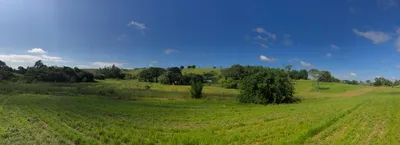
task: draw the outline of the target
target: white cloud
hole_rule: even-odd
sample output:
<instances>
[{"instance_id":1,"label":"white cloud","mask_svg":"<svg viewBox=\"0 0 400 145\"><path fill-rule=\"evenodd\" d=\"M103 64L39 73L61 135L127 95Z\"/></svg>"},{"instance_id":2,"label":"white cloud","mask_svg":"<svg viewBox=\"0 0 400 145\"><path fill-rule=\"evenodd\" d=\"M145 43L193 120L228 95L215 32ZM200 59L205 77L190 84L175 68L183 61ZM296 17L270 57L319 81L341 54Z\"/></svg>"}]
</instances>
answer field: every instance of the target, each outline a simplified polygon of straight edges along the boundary
<instances>
[{"instance_id":1,"label":"white cloud","mask_svg":"<svg viewBox=\"0 0 400 145\"><path fill-rule=\"evenodd\" d=\"M121 63L115 62L93 62L92 61L91 66L94 66L98 68L101 67L106 67L114 65L118 67L120 67L123 65Z\"/></svg>"},{"instance_id":2,"label":"white cloud","mask_svg":"<svg viewBox=\"0 0 400 145\"><path fill-rule=\"evenodd\" d=\"M331 57L332 56L331 53L326 53L326 54L327 57Z\"/></svg>"},{"instance_id":3,"label":"white cloud","mask_svg":"<svg viewBox=\"0 0 400 145\"><path fill-rule=\"evenodd\" d=\"M260 27L259 28L255 28L254 31L261 34L265 34L269 37L268 38L275 40L277 36L275 34L268 32L264 29ZM261 37L260 35L259 37Z\"/></svg>"},{"instance_id":4,"label":"white cloud","mask_svg":"<svg viewBox=\"0 0 400 145\"><path fill-rule=\"evenodd\" d=\"M172 52L177 52L177 50L171 49L168 49L164 50L164 53L168 55L169 54L174 53Z\"/></svg>"},{"instance_id":5,"label":"white cloud","mask_svg":"<svg viewBox=\"0 0 400 145\"><path fill-rule=\"evenodd\" d=\"M255 28L254 31L258 33L265 33L263 34L267 33L263 28L259 27L260 28Z\"/></svg>"},{"instance_id":6,"label":"white cloud","mask_svg":"<svg viewBox=\"0 0 400 145\"><path fill-rule=\"evenodd\" d=\"M126 25L131 26L133 26L140 30L142 30L146 29L146 28L145 24L143 24L133 21L130 22Z\"/></svg>"},{"instance_id":7,"label":"white cloud","mask_svg":"<svg viewBox=\"0 0 400 145\"><path fill-rule=\"evenodd\" d=\"M305 67L311 67L312 65L312 64L304 61L300 61L300 64Z\"/></svg>"},{"instance_id":8,"label":"white cloud","mask_svg":"<svg viewBox=\"0 0 400 145\"><path fill-rule=\"evenodd\" d=\"M278 60L275 58L269 58L263 55L260 55L260 60L267 62L272 62Z\"/></svg>"},{"instance_id":9,"label":"white cloud","mask_svg":"<svg viewBox=\"0 0 400 145\"><path fill-rule=\"evenodd\" d=\"M48 63L51 65L60 65L62 61L63 62L66 62L60 57L55 56L39 55L28 55L10 54L0 54L0 60L1 60L7 63L7 65L11 66L11 67L15 68L19 66L33 66L36 61L40 60L44 61L45 64Z\"/></svg>"},{"instance_id":10,"label":"white cloud","mask_svg":"<svg viewBox=\"0 0 400 145\"><path fill-rule=\"evenodd\" d=\"M383 32L377 31L369 31L363 32L356 30L358 29L353 29L353 32L358 35L366 38L372 40L374 44L384 43L385 42L391 39L391 37L387 34Z\"/></svg>"},{"instance_id":11,"label":"white cloud","mask_svg":"<svg viewBox=\"0 0 400 145\"><path fill-rule=\"evenodd\" d=\"M353 76L357 76L357 74L353 72L351 72L350 75Z\"/></svg>"},{"instance_id":12,"label":"white cloud","mask_svg":"<svg viewBox=\"0 0 400 145\"><path fill-rule=\"evenodd\" d=\"M375 78L384 78L381 76L375 76Z\"/></svg>"},{"instance_id":13,"label":"white cloud","mask_svg":"<svg viewBox=\"0 0 400 145\"><path fill-rule=\"evenodd\" d=\"M41 48L33 48L27 51L30 53L41 54L43 54L48 53Z\"/></svg>"},{"instance_id":14,"label":"white cloud","mask_svg":"<svg viewBox=\"0 0 400 145\"><path fill-rule=\"evenodd\" d=\"M264 48L269 48L266 44L260 43L260 46Z\"/></svg>"},{"instance_id":15,"label":"white cloud","mask_svg":"<svg viewBox=\"0 0 400 145\"><path fill-rule=\"evenodd\" d=\"M150 62L153 64L155 64L159 62L155 60L154 60Z\"/></svg>"},{"instance_id":16,"label":"white cloud","mask_svg":"<svg viewBox=\"0 0 400 145\"><path fill-rule=\"evenodd\" d=\"M333 44L331 44L331 48L334 49L341 49L339 47Z\"/></svg>"},{"instance_id":17,"label":"white cloud","mask_svg":"<svg viewBox=\"0 0 400 145\"><path fill-rule=\"evenodd\" d=\"M396 68L400 68L400 65L396 65Z\"/></svg>"}]
</instances>

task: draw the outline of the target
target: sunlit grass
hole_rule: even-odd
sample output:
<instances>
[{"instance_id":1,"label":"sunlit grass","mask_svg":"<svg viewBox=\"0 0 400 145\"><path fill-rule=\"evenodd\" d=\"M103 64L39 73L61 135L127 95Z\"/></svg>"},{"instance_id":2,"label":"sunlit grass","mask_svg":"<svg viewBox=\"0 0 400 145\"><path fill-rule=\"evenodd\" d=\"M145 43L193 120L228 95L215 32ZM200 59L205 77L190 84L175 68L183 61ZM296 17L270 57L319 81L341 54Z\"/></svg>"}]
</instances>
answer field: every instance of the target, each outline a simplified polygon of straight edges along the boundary
<instances>
[{"instance_id":1,"label":"sunlit grass","mask_svg":"<svg viewBox=\"0 0 400 145\"><path fill-rule=\"evenodd\" d=\"M41 93L37 94L29 93L23 94L15 92L0 95L0 144L302 144L367 144L371 143L384 144L396 144L400 142L399 132L400 108L399 88L369 88L366 92L364 87L339 84L321 84L333 90L314 91L311 87L311 81L300 81L296 83L296 94L303 98L302 102L294 104L268 105L241 104L236 101L234 96L238 94L238 90L225 89L217 87L206 87L205 93L214 94L220 94L221 92L232 95L227 99L220 100L210 99L191 99L187 97L176 98L169 96L164 97L163 93L157 93L147 96L146 95L134 100L100 96L94 93L86 95L79 94L73 95L52 93L48 94ZM148 84L135 81L122 81L108 80L93 84L85 84L89 87L114 88L117 96L119 90L137 90L136 85L151 85L150 91L187 93L188 86L168 86L157 84ZM50 87L43 84L36 87ZM73 85L66 88L77 88ZM363 93L354 93L361 90Z\"/></svg>"}]
</instances>

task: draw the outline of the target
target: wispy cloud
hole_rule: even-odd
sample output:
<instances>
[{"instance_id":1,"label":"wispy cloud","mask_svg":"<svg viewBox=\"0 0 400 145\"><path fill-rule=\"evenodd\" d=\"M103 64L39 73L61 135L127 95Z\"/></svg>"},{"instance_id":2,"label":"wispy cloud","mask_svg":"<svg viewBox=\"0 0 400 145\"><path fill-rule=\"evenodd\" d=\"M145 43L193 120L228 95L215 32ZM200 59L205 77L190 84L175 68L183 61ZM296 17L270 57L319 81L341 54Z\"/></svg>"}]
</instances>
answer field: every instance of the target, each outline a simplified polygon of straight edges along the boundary
<instances>
[{"instance_id":1,"label":"wispy cloud","mask_svg":"<svg viewBox=\"0 0 400 145\"><path fill-rule=\"evenodd\" d=\"M48 53L46 51L41 48L33 48L27 51L30 53L39 54L43 54Z\"/></svg>"},{"instance_id":2,"label":"wispy cloud","mask_svg":"<svg viewBox=\"0 0 400 145\"><path fill-rule=\"evenodd\" d=\"M395 46L397 51L400 52L400 36L398 36L397 40L395 42Z\"/></svg>"},{"instance_id":3,"label":"wispy cloud","mask_svg":"<svg viewBox=\"0 0 400 145\"><path fill-rule=\"evenodd\" d=\"M330 53L326 53L327 58L328 57L332 57L332 54Z\"/></svg>"},{"instance_id":4,"label":"wispy cloud","mask_svg":"<svg viewBox=\"0 0 400 145\"><path fill-rule=\"evenodd\" d=\"M395 42L395 46L397 51L400 52L400 29L399 27L396 31L397 36L398 34L396 41Z\"/></svg>"},{"instance_id":5,"label":"wispy cloud","mask_svg":"<svg viewBox=\"0 0 400 145\"><path fill-rule=\"evenodd\" d=\"M333 44L331 44L331 48L336 50L341 48L339 48L339 47Z\"/></svg>"},{"instance_id":6,"label":"wispy cloud","mask_svg":"<svg viewBox=\"0 0 400 145\"><path fill-rule=\"evenodd\" d=\"M272 62L278 60L275 58L269 58L263 55L260 55L260 60L266 62Z\"/></svg>"},{"instance_id":7,"label":"wispy cloud","mask_svg":"<svg viewBox=\"0 0 400 145\"><path fill-rule=\"evenodd\" d=\"M370 40L375 44L383 43L391 39L391 37L387 34L383 32L377 31L369 31L363 32L356 30L358 29L353 29L353 32L358 35L366 38Z\"/></svg>"},{"instance_id":8,"label":"wispy cloud","mask_svg":"<svg viewBox=\"0 0 400 145\"><path fill-rule=\"evenodd\" d=\"M256 28L252 30L254 31L261 34L265 34L269 37L268 38L275 40L276 38L276 34L274 34L265 30L264 28L258 27L260 28Z\"/></svg>"},{"instance_id":9,"label":"wispy cloud","mask_svg":"<svg viewBox=\"0 0 400 145\"><path fill-rule=\"evenodd\" d=\"M147 28L144 23L134 22L136 21L132 21L128 23L127 26L132 27L133 27L140 30L141 34L144 36L145 35L144 30Z\"/></svg>"},{"instance_id":10,"label":"wispy cloud","mask_svg":"<svg viewBox=\"0 0 400 145\"><path fill-rule=\"evenodd\" d=\"M134 21L132 21L130 22L126 25L134 27L141 30L147 29L146 28L145 24L136 22Z\"/></svg>"},{"instance_id":11,"label":"wispy cloud","mask_svg":"<svg viewBox=\"0 0 400 145\"><path fill-rule=\"evenodd\" d=\"M154 60L150 62L153 64L155 64L159 62L155 60Z\"/></svg>"},{"instance_id":12,"label":"wispy cloud","mask_svg":"<svg viewBox=\"0 0 400 145\"><path fill-rule=\"evenodd\" d=\"M312 67L313 65L311 63L303 61L300 61L300 64L305 67Z\"/></svg>"},{"instance_id":13,"label":"wispy cloud","mask_svg":"<svg viewBox=\"0 0 400 145\"><path fill-rule=\"evenodd\" d=\"M349 12L353 14L356 14L357 12L355 8L353 7L349 7Z\"/></svg>"},{"instance_id":14,"label":"wispy cloud","mask_svg":"<svg viewBox=\"0 0 400 145\"><path fill-rule=\"evenodd\" d=\"M123 35L119 35L117 38L118 41L120 41L124 40L127 36L126 34L121 34Z\"/></svg>"},{"instance_id":15,"label":"wispy cloud","mask_svg":"<svg viewBox=\"0 0 400 145\"><path fill-rule=\"evenodd\" d=\"M260 43L260 46L264 48L269 48L266 44L262 43Z\"/></svg>"},{"instance_id":16,"label":"wispy cloud","mask_svg":"<svg viewBox=\"0 0 400 145\"><path fill-rule=\"evenodd\" d=\"M173 49L168 49L164 50L164 53L168 55L169 54L174 53L172 52L177 52L177 50Z\"/></svg>"},{"instance_id":17,"label":"wispy cloud","mask_svg":"<svg viewBox=\"0 0 400 145\"><path fill-rule=\"evenodd\" d=\"M379 7L385 10L387 10L391 8L395 8L398 7L399 4L399 0L377 0L378 6Z\"/></svg>"},{"instance_id":18,"label":"wispy cloud","mask_svg":"<svg viewBox=\"0 0 400 145\"><path fill-rule=\"evenodd\" d=\"M357 76L357 74L353 72L350 72L349 75L352 76Z\"/></svg>"},{"instance_id":19,"label":"wispy cloud","mask_svg":"<svg viewBox=\"0 0 400 145\"><path fill-rule=\"evenodd\" d=\"M284 37L283 44L287 46L291 46L293 44L293 40L291 39L291 35L287 34L285 34Z\"/></svg>"},{"instance_id":20,"label":"wispy cloud","mask_svg":"<svg viewBox=\"0 0 400 145\"><path fill-rule=\"evenodd\" d=\"M397 65L394 67L399 68L400 68L400 65Z\"/></svg>"}]
</instances>

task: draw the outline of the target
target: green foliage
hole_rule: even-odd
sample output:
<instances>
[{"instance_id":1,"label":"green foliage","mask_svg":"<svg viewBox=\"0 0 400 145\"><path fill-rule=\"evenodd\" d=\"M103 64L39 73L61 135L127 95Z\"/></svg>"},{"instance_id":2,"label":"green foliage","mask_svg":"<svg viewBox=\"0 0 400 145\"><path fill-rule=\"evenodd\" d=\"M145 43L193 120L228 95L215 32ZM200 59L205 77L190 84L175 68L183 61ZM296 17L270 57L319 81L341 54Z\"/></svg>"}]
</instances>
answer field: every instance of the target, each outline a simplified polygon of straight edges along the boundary
<instances>
[{"instance_id":1,"label":"green foliage","mask_svg":"<svg viewBox=\"0 0 400 145\"><path fill-rule=\"evenodd\" d=\"M299 79L302 79L307 80L308 78L308 74L307 70L303 69L299 71Z\"/></svg>"},{"instance_id":2,"label":"green foliage","mask_svg":"<svg viewBox=\"0 0 400 145\"><path fill-rule=\"evenodd\" d=\"M225 88L235 89L238 87L238 83L239 81L238 80L234 80L231 78L226 78L228 79L222 78L219 80L218 81L219 85L220 84Z\"/></svg>"},{"instance_id":3,"label":"green foliage","mask_svg":"<svg viewBox=\"0 0 400 145\"><path fill-rule=\"evenodd\" d=\"M190 69L195 69L196 67L196 65L188 65L187 68Z\"/></svg>"},{"instance_id":4,"label":"green foliage","mask_svg":"<svg viewBox=\"0 0 400 145\"><path fill-rule=\"evenodd\" d=\"M166 72L159 77L160 81L160 83L165 84L170 84L168 85L174 84L178 85L181 84L183 77L181 71L178 67L170 67L172 68L168 68Z\"/></svg>"},{"instance_id":5,"label":"green foliage","mask_svg":"<svg viewBox=\"0 0 400 145\"><path fill-rule=\"evenodd\" d=\"M96 72L96 74L100 75L100 74L104 75L105 78L119 79L123 79L125 78L125 74L122 73L121 69L116 66L117 65L112 65L111 67L107 66L103 68L99 68Z\"/></svg>"},{"instance_id":6,"label":"green foliage","mask_svg":"<svg viewBox=\"0 0 400 145\"><path fill-rule=\"evenodd\" d=\"M139 73L138 76L139 80L146 82L159 82L158 77L160 77L164 72L165 74L166 70L162 68L156 67L151 67L149 68L144 70Z\"/></svg>"},{"instance_id":7,"label":"green foliage","mask_svg":"<svg viewBox=\"0 0 400 145\"><path fill-rule=\"evenodd\" d=\"M294 96L294 85L290 81L290 79L286 76L288 76L287 72L281 69L265 68L246 77L240 82L240 86L239 88L241 93L238 97L238 100L243 103L267 104L292 103L298 101Z\"/></svg>"},{"instance_id":8,"label":"green foliage","mask_svg":"<svg viewBox=\"0 0 400 145\"><path fill-rule=\"evenodd\" d=\"M389 80L384 78L385 77L376 77L375 79L374 86L392 86L393 84L393 82Z\"/></svg>"},{"instance_id":9,"label":"green foliage","mask_svg":"<svg viewBox=\"0 0 400 145\"><path fill-rule=\"evenodd\" d=\"M197 99L202 98L203 85L202 81L196 80L192 80L191 82L191 86L190 91L191 97Z\"/></svg>"},{"instance_id":10,"label":"green foliage","mask_svg":"<svg viewBox=\"0 0 400 145\"><path fill-rule=\"evenodd\" d=\"M188 73L190 74L183 75L183 76L179 84L182 85L190 85L191 83L191 81L199 82L203 82L204 80L203 76L198 74Z\"/></svg>"},{"instance_id":11,"label":"green foliage","mask_svg":"<svg viewBox=\"0 0 400 145\"><path fill-rule=\"evenodd\" d=\"M360 83L356 80L342 80L342 83L346 84L357 85Z\"/></svg>"}]
</instances>

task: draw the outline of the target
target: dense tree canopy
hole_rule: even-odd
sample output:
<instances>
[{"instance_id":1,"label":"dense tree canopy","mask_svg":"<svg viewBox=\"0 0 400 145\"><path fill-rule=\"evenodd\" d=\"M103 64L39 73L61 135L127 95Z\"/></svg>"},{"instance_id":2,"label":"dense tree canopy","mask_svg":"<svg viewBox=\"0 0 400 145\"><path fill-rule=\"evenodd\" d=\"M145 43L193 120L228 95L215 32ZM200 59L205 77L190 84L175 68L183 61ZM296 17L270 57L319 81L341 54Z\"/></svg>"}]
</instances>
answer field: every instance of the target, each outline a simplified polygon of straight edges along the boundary
<instances>
[{"instance_id":1,"label":"dense tree canopy","mask_svg":"<svg viewBox=\"0 0 400 145\"><path fill-rule=\"evenodd\" d=\"M96 79L99 76L104 76L104 78L120 79L124 79L126 74L122 73L121 69L116 66L117 65L113 65L110 67L107 66L103 68L99 68L96 72Z\"/></svg>"},{"instance_id":2,"label":"dense tree canopy","mask_svg":"<svg viewBox=\"0 0 400 145\"><path fill-rule=\"evenodd\" d=\"M158 76L159 77L164 73L165 73L166 70L162 68L156 67L151 67L149 68L144 70L140 72L138 76L141 81L150 82L159 82L158 80Z\"/></svg>"},{"instance_id":3,"label":"dense tree canopy","mask_svg":"<svg viewBox=\"0 0 400 145\"><path fill-rule=\"evenodd\" d=\"M375 79L374 86L392 86L393 84L393 82L389 80L384 78L385 77L376 77Z\"/></svg>"},{"instance_id":4,"label":"dense tree canopy","mask_svg":"<svg viewBox=\"0 0 400 145\"><path fill-rule=\"evenodd\" d=\"M281 70L283 69L263 68L261 69L256 67L252 67L253 71L248 71L252 74L247 76L242 80L240 82L239 88L241 93L238 97L238 101L245 103L268 104L274 103L278 104L283 103L290 103L298 100L294 97L294 87L289 78L287 71Z\"/></svg>"}]
</instances>

